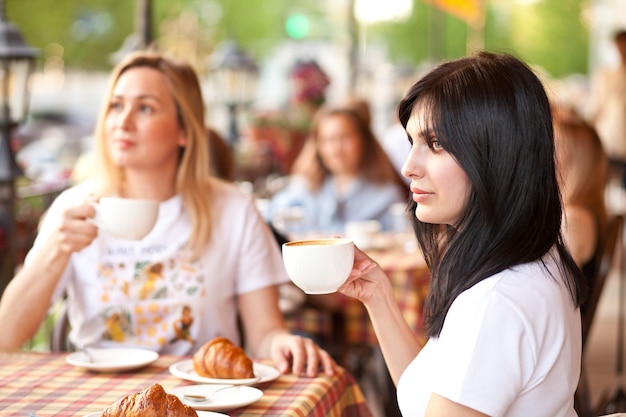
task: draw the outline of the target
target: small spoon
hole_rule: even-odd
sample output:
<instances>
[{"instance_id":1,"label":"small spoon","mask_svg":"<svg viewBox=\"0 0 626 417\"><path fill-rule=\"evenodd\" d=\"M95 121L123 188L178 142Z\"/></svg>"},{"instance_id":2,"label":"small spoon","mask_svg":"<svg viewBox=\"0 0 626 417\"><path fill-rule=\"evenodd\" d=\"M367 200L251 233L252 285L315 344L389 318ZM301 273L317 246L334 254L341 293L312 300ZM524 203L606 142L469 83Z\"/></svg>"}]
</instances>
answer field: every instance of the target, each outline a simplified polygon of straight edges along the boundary
<instances>
[{"instance_id":1,"label":"small spoon","mask_svg":"<svg viewBox=\"0 0 626 417\"><path fill-rule=\"evenodd\" d=\"M202 395L183 394L183 397L191 401L198 402L203 402L208 401L218 392L227 389L235 387L235 385L226 385L216 389L206 396Z\"/></svg>"},{"instance_id":2,"label":"small spoon","mask_svg":"<svg viewBox=\"0 0 626 417\"><path fill-rule=\"evenodd\" d=\"M85 346L81 344L77 344L76 347L77 349L85 354L89 363L93 363L94 362L93 357L89 349Z\"/></svg>"}]
</instances>

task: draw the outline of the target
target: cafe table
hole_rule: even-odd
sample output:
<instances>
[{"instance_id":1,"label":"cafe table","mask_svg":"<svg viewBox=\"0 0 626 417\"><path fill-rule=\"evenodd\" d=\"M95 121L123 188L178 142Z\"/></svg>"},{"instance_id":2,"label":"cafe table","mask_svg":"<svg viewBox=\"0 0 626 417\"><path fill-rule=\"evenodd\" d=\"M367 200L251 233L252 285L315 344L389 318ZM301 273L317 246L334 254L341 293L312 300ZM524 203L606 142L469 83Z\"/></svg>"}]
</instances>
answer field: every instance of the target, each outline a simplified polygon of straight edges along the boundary
<instances>
[{"instance_id":1,"label":"cafe table","mask_svg":"<svg viewBox=\"0 0 626 417\"><path fill-rule=\"evenodd\" d=\"M162 355L154 363L137 370L118 373L106 373L90 372L67 363L64 354L26 352L0 353L0 416L44 417L53 416L83 416L100 411L120 397L140 391L151 384L160 383L166 390L192 383L170 374L169 366L185 357ZM339 416L370 417L371 413L359 388L351 374L340 368L335 376L319 375L313 378L291 375L280 375L277 379L255 386L263 391L263 396L255 402L245 407L219 412L231 416Z\"/></svg>"}]
</instances>

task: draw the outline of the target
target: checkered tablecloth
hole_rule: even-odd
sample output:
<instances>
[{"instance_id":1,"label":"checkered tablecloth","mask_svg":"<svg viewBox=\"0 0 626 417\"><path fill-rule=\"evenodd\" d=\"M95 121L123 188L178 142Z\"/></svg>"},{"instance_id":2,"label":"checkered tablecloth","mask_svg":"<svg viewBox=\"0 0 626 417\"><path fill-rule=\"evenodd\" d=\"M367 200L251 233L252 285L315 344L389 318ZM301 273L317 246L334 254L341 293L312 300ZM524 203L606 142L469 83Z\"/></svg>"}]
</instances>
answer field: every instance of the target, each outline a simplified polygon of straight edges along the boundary
<instances>
[{"instance_id":1,"label":"checkered tablecloth","mask_svg":"<svg viewBox=\"0 0 626 417\"><path fill-rule=\"evenodd\" d=\"M154 363L142 369L123 373L92 373L67 364L63 354L22 353L0 354L0 416L35 416L39 417L56 416L83 416L100 411L120 397L140 390L155 383L161 384L166 390L191 383L171 375L168 370L169 366L182 358L171 356L162 356ZM355 416L371 416L363 395L350 374L341 369L335 377L321 375L315 378L298 377L293 375L281 375L278 379L256 386L265 393L262 398L249 406L222 412L231 416Z\"/></svg>"},{"instance_id":2,"label":"checkered tablecloth","mask_svg":"<svg viewBox=\"0 0 626 417\"><path fill-rule=\"evenodd\" d=\"M359 301L340 294L333 294L337 299L338 308L333 312L323 310L316 306L307 306L289 313L285 317L288 326L291 330L307 334L324 341L335 343L339 342L348 346L373 345L378 345L377 339L372 327L367 311ZM385 251L373 251L368 254L375 259L386 273L391 281L395 298L407 322L416 335L422 337L423 320L422 311L423 303L428 293L430 284L430 274L421 256L416 253L408 253L401 250L389 250ZM337 337L338 331L332 327L338 325L337 316L333 317L333 313L340 313L341 324L344 328L341 335L343 341L330 340Z\"/></svg>"}]
</instances>

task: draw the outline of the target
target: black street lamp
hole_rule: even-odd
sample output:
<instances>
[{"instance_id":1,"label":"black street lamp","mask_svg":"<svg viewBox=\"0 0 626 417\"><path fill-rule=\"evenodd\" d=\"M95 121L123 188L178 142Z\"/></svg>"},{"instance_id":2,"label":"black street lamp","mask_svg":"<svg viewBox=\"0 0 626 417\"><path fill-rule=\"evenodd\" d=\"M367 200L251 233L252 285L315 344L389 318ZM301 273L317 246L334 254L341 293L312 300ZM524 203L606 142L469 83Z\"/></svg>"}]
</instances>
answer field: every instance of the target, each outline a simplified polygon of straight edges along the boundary
<instances>
[{"instance_id":1,"label":"black street lamp","mask_svg":"<svg viewBox=\"0 0 626 417\"><path fill-rule=\"evenodd\" d=\"M237 114L238 108L251 104L255 97L258 78L258 67L254 60L243 51L235 40L227 40L221 44L209 58L209 66L211 77L217 96L217 101L225 105L229 113L229 130L227 138L230 146L234 147L239 137L239 132L237 120Z\"/></svg>"},{"instance_id":2,"label":"black street lamp","mask_svg":"<svg viewBox=\"0 0 626 417\"><path fill-rule=\"evenodd\" d=\"M7 246L4 256L0 257L4 264L0 270L0 294L14 274L16 265L17 245L15 210L16 196L15 180L22 173L16 162L14 152L11 143L11 130L25 119L28 109L28 81L34 67L34 63L38 53L25 42L18 28L6 20L5 2L0 0L0 141L0 204L0 228L5 230L4 240Z\"/></svg>"}]
</instances>

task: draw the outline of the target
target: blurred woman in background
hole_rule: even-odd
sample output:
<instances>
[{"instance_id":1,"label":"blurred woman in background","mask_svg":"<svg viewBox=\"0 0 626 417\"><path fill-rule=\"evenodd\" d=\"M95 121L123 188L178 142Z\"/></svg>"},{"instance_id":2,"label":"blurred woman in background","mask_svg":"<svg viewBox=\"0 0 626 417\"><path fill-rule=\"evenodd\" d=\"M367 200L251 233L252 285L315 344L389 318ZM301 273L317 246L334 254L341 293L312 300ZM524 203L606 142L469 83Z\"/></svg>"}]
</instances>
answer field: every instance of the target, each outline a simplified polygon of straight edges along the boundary
<instances>
[{"instance_id":1,"label":"blurred woman in background","mask_svg":"<svg viewBox=\"0 0 626 417\"><path fill-rule=\"evenodd\" d=\"M608 161L599 137L594 128L573 112L558 107L554 112L555 143L560 185L563 201L563 237L574 259L587 277L592 277L595 273L596 268L594 256L604 240L604 235L607 222L607 210L605 204L605 189L607 178Z\"/></svg>"},{"instance_id":2,"label":"blurred woman in background","mask_svg":"<svg viewBox=\"0 0 626 417\"><path fill-rule=\"evenodd\" d=\"M303 222L301 232L343 233L347 222L362 220L380 220L383 230L390 228L390 217L389 208L392 204L408 201L408 190L400 175L396 172L370 127L369 110L366 102L352 100L340 106L326 106L320 109L314 119L309 138L294 166L290 184L271 198L269 212L270 220L291 209L299 209Z\"/></svg>"}]
</instances>

